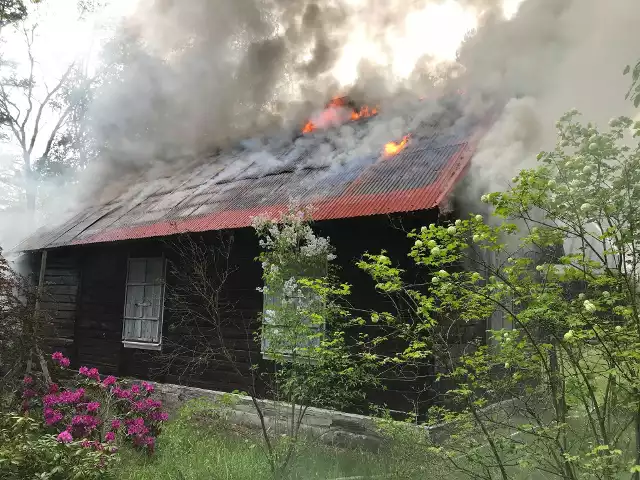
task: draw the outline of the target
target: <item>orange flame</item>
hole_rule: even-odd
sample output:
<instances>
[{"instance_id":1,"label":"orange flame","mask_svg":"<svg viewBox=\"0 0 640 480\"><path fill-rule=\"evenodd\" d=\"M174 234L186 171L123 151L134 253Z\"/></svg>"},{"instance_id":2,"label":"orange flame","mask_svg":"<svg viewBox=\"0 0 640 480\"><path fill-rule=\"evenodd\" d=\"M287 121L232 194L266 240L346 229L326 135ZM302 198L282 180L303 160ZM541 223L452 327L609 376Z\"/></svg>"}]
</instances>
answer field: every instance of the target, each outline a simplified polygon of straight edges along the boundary
<instances>
[{"instance_id":1,"label":"orange flame","mask_svg":"<svg viewBox=\"0 0 640 480\"><path fill-rule=\"evenodd\" d=\"M387 156L391 156L395 155L401 151L405 148L408 142L410 135L405 135L402 140L398 143L394 142L390 142L384 145L384 151Z\"/></svg>"},{"instance_id":2,"label":"orange flame","mask_svg":"<svg viewBox=\"0 0 640 480\"><path fill-rule=\"evenodd\" d=\"M377 115L378 111L377 107L372 108L365 105L359 109L353 108L348 119L343 118L344 109L350 106L346 97L334 97L327 105L316 120L320 127L339 124L349 120L352 121ZM304 134L312 132L319 127L310 119L304 126L302 130Z\"/></svg>"}]
</instances>

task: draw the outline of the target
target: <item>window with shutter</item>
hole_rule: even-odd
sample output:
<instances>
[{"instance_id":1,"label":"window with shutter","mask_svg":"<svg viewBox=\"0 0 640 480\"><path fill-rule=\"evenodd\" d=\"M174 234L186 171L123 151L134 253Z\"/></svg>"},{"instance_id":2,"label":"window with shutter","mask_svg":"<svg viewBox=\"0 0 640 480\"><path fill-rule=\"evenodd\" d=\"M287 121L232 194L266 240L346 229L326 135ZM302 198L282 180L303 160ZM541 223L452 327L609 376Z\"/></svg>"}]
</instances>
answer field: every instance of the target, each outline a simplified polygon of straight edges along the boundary
<instances>
[{"instance_id":1,"label":"window with shutter","mask_svg":"<svg viewBox=\"0 0 640 480\"><path fill-rule=\"evenodd\" d=\"M124 346L130 348L152 349L159 350L161 345L164 296L165 260L162 256L158 258L130 258L128 262L128 269L125 296L125 305L122 337Z\"/></svg>"},{"instance_id":2,"label":"window with shutter","mask_svg":"<svg viewBox=\"0 0 640 480\"><path fill-rule=\"evenodd\" d=\"M324 331L325 325L316 323L307 318L301 318L299 322L287 320L287 313L294 309L305 310L311 312L317 311L320 307L322 300L313 290L306 288L300 289L298 293L288 297L290 310L286 312L287 308L283 303L284 294L282 285L270 285L265 291L263 299L263 333L261 341L261 346L263 357L273 359L275 354L286 357L292 357L295 351L320 345L321 337L320 333ZM293 278L320 278L327 275L328 264L326 260L310 269L293 270ZM296 330L296 324L301 326Z\"/></svg>"}]
</instances>

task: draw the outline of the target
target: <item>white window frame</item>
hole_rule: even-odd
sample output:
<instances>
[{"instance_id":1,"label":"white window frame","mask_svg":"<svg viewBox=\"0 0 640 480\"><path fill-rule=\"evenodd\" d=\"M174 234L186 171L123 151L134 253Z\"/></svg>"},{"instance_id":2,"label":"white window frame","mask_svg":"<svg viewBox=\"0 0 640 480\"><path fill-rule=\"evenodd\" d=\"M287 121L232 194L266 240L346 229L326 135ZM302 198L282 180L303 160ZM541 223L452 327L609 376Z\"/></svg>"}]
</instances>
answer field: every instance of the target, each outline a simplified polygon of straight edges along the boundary
<instances>
[{"instance_id":1,"label":"white window frame","mask_svg":"<svg viewBox=\"0 0 640 480\"><path fill-rule=\"evenodd\" d=\"M127 272L125 288L123 318L122 335L122 343L125 348L132 348L157 351L162 349L163 321L164 313L165 291L167 264L166 259L164 255L153 257L135 257L129 256L127 260ZM157 286L160 285L160 301L158 318L134 317L127 314L127 304L129 293L129 287L134 286ZM132 261L143 261L141 260L150 261L148 260L160 261L162 269L160 279L160 284L156 281L146 282L137 282L133 283L130 281L131 265ZM140 337L136 338L131 337L127 338L125 334L128 321L157 321L157 341L150 340L144 340ZM141 314L144 310L145 309L141 309Z\"/></svg>"},{"instance_id":2,"label":"white window frame","mask_svg":"<svg viewBox=\"0 0 640 480\"><path fill-rule=\"evenodd\" d=\"M267 340L264 334L261 337L261 353L263 358L269 360L275 360L273 353L286 360L292 360L293 356L291 350L281 350L277 351L271 348L271 352L267 352ZM268 316L267 313L268 307L278 301L277 299L267 301L267 297L275 297L269 293L266 287L263 296L263 316L262 318L263 326ZM322 266L322 274L315 277L316 278L320 278L328 274L328 260L325 260ZM326 323L310 327L319 332L324 332L326 327ZM318 346L321 341L321 336L315 336L309 346ZM295 278L314 278L313 276L305 275L300 271L300 275Z\"/></svg>"}]
</instances>

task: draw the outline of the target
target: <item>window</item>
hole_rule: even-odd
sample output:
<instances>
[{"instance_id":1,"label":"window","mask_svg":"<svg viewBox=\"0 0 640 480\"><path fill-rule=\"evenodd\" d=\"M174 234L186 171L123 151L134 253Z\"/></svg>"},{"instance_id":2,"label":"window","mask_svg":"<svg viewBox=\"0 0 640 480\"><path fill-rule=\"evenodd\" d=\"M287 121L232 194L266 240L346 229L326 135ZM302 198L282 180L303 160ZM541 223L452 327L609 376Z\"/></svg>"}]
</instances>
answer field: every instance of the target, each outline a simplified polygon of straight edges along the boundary
<instances>
[{"instance_id":1,"label":"window","mask_svg":"<svg viewBox=\"0 0 640 480\"><path fill-rule=\"evenodd\" d=\"M161 345L164 296L165 260L162 256L158 258L129 258L128 267L125 298L125 304L122 339L125 347L146 349L159 350Z\"/></svg>"},{"instance_id":2,"label":"window","mask_svg":"<svg viewBox=\"0 0 640 480\"><path fill-rule=\"evenodd\" d=\"M263 303L262 353L264 358L274 359L275 354L290 359L295 356L304 357L306 349L319 346L325 325L317 320L311 320L307 314L319 313L321 317L324 305L323 301L312 289L301 287L297 284L296 278L320 278L327 275L328 264L326 260L322 263L311 267L290 268L290 280L281 285L266 285Z\"/></svg>"}]
</instances>

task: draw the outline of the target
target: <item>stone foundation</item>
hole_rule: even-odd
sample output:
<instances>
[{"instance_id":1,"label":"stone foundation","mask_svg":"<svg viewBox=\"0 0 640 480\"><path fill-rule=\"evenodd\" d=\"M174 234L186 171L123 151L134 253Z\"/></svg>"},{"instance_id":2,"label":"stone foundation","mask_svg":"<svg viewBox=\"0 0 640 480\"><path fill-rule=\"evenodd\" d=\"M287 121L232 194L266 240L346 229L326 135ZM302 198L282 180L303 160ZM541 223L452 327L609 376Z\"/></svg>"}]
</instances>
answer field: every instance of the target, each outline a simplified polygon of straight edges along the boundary
<instances>
[{"instance_id":1,"label":"stone foundation","mask_svg":"<svg viewBox=\"0 0 640 480\"><path fill-rule=\"evenodd\" d=\"M378 431L375 419L365 416L309 407L303 419L301 431L315 439L327 444L342 446L356 446L369 449L378 449L383 440ZM203 399L221 405L231 423L256 429L260 428L260 421L251 397L191 387L168 384L156 384L156 392L169 412L175 412L182 404L195 399ZM285 429L287 414L290 410L290 405L272 401L258 400L265 418L265 423L272 429ZM222 397L232 400L226 403Z\"/></svg>"}]
</instances>

